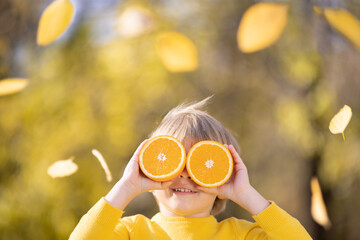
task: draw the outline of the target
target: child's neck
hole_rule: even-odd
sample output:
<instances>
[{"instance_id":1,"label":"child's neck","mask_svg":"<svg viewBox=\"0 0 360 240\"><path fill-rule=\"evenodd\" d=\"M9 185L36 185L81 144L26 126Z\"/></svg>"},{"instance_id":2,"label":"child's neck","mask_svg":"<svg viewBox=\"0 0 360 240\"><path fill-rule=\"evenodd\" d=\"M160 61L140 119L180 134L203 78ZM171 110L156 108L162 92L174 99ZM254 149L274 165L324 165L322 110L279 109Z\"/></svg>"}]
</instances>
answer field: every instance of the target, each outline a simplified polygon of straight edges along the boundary
<instances>
[{"instance_id":1,"label":"child's neck","mask_svg":"<svg viewBox=\"0 0 360 240\"><path fill-rule=\"evenodd\" d=\"M206 217L210 216L210 212L196 212L192 213L186 212L173 211L160 206L160 213L165 216L172 217Z\"/></svg>"}]
</instances>

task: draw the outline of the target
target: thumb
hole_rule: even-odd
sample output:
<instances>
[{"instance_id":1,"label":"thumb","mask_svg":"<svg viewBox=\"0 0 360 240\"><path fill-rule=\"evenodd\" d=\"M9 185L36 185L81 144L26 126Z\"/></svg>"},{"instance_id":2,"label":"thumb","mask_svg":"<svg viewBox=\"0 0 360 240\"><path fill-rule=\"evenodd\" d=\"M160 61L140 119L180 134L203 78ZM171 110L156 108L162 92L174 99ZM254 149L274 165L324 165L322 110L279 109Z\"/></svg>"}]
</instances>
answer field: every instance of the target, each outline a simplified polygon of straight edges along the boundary
<instances>
[{"instance_id":1,"label":"thumb","mask_svg":"<svg viewBox=\"0 0 360 240\"><path fill-rule=\"evenodd\" d=\"M169 187L172 183L172 181L158 182L157 182L150 180L152 183L150 187L149 186L149 191L152 192L155 190L163 190Z\"/></svg>"},{"instance_id":2,"label":"thumb","mask_svg":"<svg viewBox=\"0 0 360 240\"><path fill-rule=\"evenodd\" d=\"M164 189L168 188L172 183L172 181L164 181L166 182L161 182L161 188Z\"/></svg>"},{"instance_id":3,"label":"thumb","mask_svg":"<svg viewBox=\"0 0 360 240\"><path fill-rule=\"evenodd\" d=\"M217 187L211 188L199 186L195 187L199 190L200 190L207 193L218 195L218 189Z\"/></svg>"}]
</instances>

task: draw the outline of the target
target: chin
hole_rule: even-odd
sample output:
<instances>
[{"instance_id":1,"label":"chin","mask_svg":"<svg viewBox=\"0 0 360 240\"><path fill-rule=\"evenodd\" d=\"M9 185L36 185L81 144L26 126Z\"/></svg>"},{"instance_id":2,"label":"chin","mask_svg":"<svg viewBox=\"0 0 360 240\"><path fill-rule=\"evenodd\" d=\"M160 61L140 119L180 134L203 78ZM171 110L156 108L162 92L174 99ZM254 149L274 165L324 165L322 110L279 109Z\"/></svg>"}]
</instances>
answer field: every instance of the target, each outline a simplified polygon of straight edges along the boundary
<instances>
[{"instance_id":1,"label":"chin","mask_svg":"<svg viewBox=\"0 0 360 240\"><path fill-rule=\"evenodd\" d=\"M180 205L176 205L178 206L173 206L173 208L172 208L175 213L180 216L186 216L193 215L199 212L198 210L197 212L195 208L194 210L194 206L188 206Z\"/></svg>"},{"instance_id":2,"label":"chin","mask_svg":"<svg viewBox=\"0 0 360 240\"><path fill-rule=\"evenodd\" d=\"M175 204L173 205L173 209L180 212L194 212L193 206L187 206L182 203L178 204L180 205Z\"/></svg>"}]
</instances>

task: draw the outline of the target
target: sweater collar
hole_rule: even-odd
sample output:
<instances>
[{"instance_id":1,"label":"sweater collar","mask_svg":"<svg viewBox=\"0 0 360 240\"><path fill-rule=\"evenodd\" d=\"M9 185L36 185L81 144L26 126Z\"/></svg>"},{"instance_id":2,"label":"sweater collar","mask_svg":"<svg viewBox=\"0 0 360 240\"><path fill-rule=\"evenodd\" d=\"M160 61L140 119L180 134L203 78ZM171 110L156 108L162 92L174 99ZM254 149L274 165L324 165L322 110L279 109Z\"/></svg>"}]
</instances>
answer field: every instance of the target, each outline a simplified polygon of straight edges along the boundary
<instances>
[{"instance_id":1,"label":"sweater collar","mask_svg":"<svg viewBox=\"0 0 360 240\"><path fill-rule=\"evenodd\" d=\"M184 217L180 216L174 217L162 215L160 212L153 216L151 220L155 221L156 222L179 222L198 223L206 223L204 222L213 223L217 223L217 222L216 218L212 215L211 215L207 217Z\"/></svg>"}]
</instances>

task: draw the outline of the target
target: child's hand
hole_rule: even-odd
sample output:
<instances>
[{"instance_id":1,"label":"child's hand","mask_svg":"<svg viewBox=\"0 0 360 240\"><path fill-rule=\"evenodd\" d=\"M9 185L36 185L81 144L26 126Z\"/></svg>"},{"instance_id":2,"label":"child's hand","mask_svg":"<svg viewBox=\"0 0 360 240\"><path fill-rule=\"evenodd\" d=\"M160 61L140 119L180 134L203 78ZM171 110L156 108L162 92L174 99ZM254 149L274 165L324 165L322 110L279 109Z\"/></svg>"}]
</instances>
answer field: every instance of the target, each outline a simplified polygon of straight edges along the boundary
<instances>
[{"instance_id":1,"label":"child's hand","mask_svg":"<svg viewBox=\"0 0 360 240\"><path fill-rule=\"evenodd\" d=\"M150 190L154 190L163 189L167 187L171 184L171 181L163 182L157 182L150 179L143 174L139 166L139 155L140 151L144 145L147 141L147 139L146 138L139 146L130 160L126 167L124 171L124 173L120 181L128 186L130 190L135 192L135 194L139 194Z\"/></svg>"},{"instance_id":2,"label":"child's hand","mask_svg":"<svg viewBox=\"0 0 360 240\"><path fill-rule=\"evenodd\" d=\"M171 181L163 182L157 182L150 179L145 176L141 171L139 167L139 154L142 147L143 147L147 140L146 140L141 143L128 163L124 171L122 178L118 181L107 195L106 194L105 200L114 206L120 209L124 209L129 202L137 195L143 192L151 190L164 189L168 187L172 183Z\"/></svg>"},{"instance_id":3,"label":"child's hand","mask_svg":"<svg viewBox=\"0 0 360 240\"><path fill-rule=\"evenodd\" d=\"M227 198L228 199L234 200L236 196L238 196L251 187L248 176L247 169L245 165L233 146L224 144L229 150L233 158L234 162L234 168L232 177L224 184L218 187L212 188L208 188L199 186L198 189L207 192L212 193L218 195L219 198L223 199Z\"/></svg>"},{"instance_id":4,"label":"child's hand","mask_svg":"<svg viewBox=\"0 0 360 240\"><path fill-rule=\"evenodd\" d=\"M269 206L269 202L258 193L250 184L247 169L241 158L232 145L225 145L229 150L232 155L234 162L234 168L232 177L230 178L228 182L218 187L213 188L209 188L198 186L198 189L209 193L216 194L219 198L223 199L227 198L235 202L249 211L251 214L256 215L268 206Z\"/></svg>"}]
</instances>

